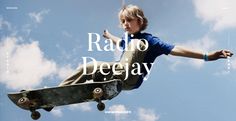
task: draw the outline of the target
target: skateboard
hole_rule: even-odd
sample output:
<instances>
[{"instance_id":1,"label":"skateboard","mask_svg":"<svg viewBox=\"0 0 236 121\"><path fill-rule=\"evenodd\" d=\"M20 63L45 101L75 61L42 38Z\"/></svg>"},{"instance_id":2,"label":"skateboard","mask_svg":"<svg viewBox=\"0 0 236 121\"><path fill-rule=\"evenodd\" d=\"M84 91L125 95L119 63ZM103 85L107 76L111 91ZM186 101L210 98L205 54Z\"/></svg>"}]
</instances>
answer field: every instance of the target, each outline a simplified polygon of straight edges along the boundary
<instances>
[{"instance_id":1,"label":"skateboard","mask_svg":"<svg viewBox=\"0 0 236 121\"><path fill-rule=\"evenodd\" d=\"M78 84L59 87L55 87L39 89L31 90L22 90L21 92L13 93L9 93L8 96L11 101L19 107L23 109L28 110L31 112L31 118L35 120L39 119L41 115L40 114L37 110L40 109L45 109L46 111L50 111L53 107L72 104L92 101L96 101L98 103L97 106L98 110L103 111L105 108L105 104L101 101L104 100L110 100L115 97L121 92L122 84L121 80L117 79L112 80L99 82L83 83Z\"/></svg>"}]
</instances>

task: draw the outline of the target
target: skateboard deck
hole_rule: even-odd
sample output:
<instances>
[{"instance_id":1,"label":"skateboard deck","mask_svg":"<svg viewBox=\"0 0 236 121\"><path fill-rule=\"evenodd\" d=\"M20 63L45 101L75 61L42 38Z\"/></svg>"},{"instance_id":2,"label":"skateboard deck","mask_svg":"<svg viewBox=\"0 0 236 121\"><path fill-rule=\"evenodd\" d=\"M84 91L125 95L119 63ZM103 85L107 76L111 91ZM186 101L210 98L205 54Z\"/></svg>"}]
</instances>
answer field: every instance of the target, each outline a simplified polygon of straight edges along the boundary
<instances>
[{"instance_id":1,"label":"skateboard deck","mask_svg":"<svg viewBox=\"0 0 236 121\"><path fill-rule=\"evenodd\" d=\"M84 83L59 87L55 87L39 89L31 90L22 90L21 92L13 93L9 93L8 96L11 101L19 107L23 109L28 110L32 112L31 116L33 119L37 119L40 117L40 113L35 110L40 109L46 109L58 106L66 105L85 102L94 101L98 102L97 106L100 111L104 110L106 104L102 103L102 100L109 100L115 97L121 92L122 84L121 80L116 79L108 81L100 82Z\"/></svg>"}]
</instances>

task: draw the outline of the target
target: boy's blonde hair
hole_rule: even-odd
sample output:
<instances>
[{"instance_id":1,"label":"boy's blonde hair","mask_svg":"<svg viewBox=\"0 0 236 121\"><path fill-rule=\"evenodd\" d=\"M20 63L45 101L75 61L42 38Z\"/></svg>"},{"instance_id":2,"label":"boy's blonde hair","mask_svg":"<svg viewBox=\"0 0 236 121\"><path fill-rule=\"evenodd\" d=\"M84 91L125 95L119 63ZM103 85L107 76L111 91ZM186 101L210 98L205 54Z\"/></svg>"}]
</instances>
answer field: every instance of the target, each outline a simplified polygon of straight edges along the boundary
<instances>
[{"instance_id":1,"label":"boy's blonde hair","mask_svg":"<svg viewBox=\"0 0 236 121\"><path fill-rule=\"evenodd\" d=\"M133 19L137 18L140 23L141 27L140 26L140 31L141 31L145 30L148 24L148 20L147 19L144 15L144 13L138 6L132 5L127 5L129 6L124 6L120 11L118 15L121 23L122 23L121 20L121 18L125 17L125 18L129 19Z\"/></svg>"}]
</instances>

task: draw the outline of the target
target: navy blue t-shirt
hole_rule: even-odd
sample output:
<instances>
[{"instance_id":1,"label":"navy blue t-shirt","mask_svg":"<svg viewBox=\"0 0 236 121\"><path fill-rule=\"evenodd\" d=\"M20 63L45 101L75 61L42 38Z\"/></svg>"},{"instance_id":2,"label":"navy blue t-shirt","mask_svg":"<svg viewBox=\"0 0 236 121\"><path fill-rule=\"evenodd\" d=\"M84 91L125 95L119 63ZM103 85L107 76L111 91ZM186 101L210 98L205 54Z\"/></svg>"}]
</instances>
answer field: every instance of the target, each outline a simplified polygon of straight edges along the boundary
<instances>
[{"instance_id":1,"label":"navy blue t-shirt","mask_svg":"<svg viewBox=\"0 0 236 121\"><path fill-rule=\"evenodd\" d=\"M171 52L175 45L169 44L161 40L157 37L150 35L152 34L146 33L137 33L132 35L128 35L128 42L130 42L132 38L133 39L145 39L148 43L149 45L146 54L144 58L143 63L147 63L148 68L151 69L151 63L153 63L157 57L163 54L167 55ZM142 76L139 76L139 80L134 88L138 88L142 83L143 82L143 78L147 75L146 69L142 66L141 70L143 74ZM125 40L122 39L120 45L123 49L127 48L125 46Z\"/></svg>"}]
</instances>

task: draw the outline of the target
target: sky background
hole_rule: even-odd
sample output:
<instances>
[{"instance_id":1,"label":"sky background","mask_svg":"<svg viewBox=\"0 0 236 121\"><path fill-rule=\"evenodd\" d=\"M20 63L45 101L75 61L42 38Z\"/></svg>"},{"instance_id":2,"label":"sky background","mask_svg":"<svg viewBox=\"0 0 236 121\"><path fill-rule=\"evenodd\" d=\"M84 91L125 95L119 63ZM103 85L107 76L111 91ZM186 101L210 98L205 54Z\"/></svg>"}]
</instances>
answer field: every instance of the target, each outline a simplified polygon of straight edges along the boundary
<instances>
[{"instance_id":1,"label":"sky background","mask_svg":"<svg viewBox=\"0 0 236 121\"><path fill-rule=\"evenodd\" d=\"M64 79L76 70L77 67L83 63L82 57L92 57L100 61L113 61L118 57L114 52L98 51L88 51L88 33L97 33L101 36L100 43L101 47L105 46L104 38L102 36L103 30L107 29L112 33L118 36L122 36L124 31L119 26L117 14L122 5L122 0L72 0L62 1L52 0L48 1L44 0L0 0L0 95L0 121L31 121L30 112L23 110L14 105L7 97L7 93L14 92L24 89L31 89L56 86ZM109 121L113 120L118 121L226 121L236 121L236 57L212 62L206 62L198 60L164 55L157 58L151 73L147 81L145 81L139 89L121 92L116 98L106 102L106 109L102 112L97 111L96 103L92 102L58 107L55 108L49 113L39 109L42 115L39 121L73 121L78 120L85 121ZM235 53L236 37L236 0L124 0L123 3L137 5L143 9L145 14L149 21L149 25L146 31L154 35L159 37L166 42L184 46L204 52L210 52L215 50L228 49ZM114 114L107 113L109 111L118 111Z\"/></svg>"}]
</instances>

